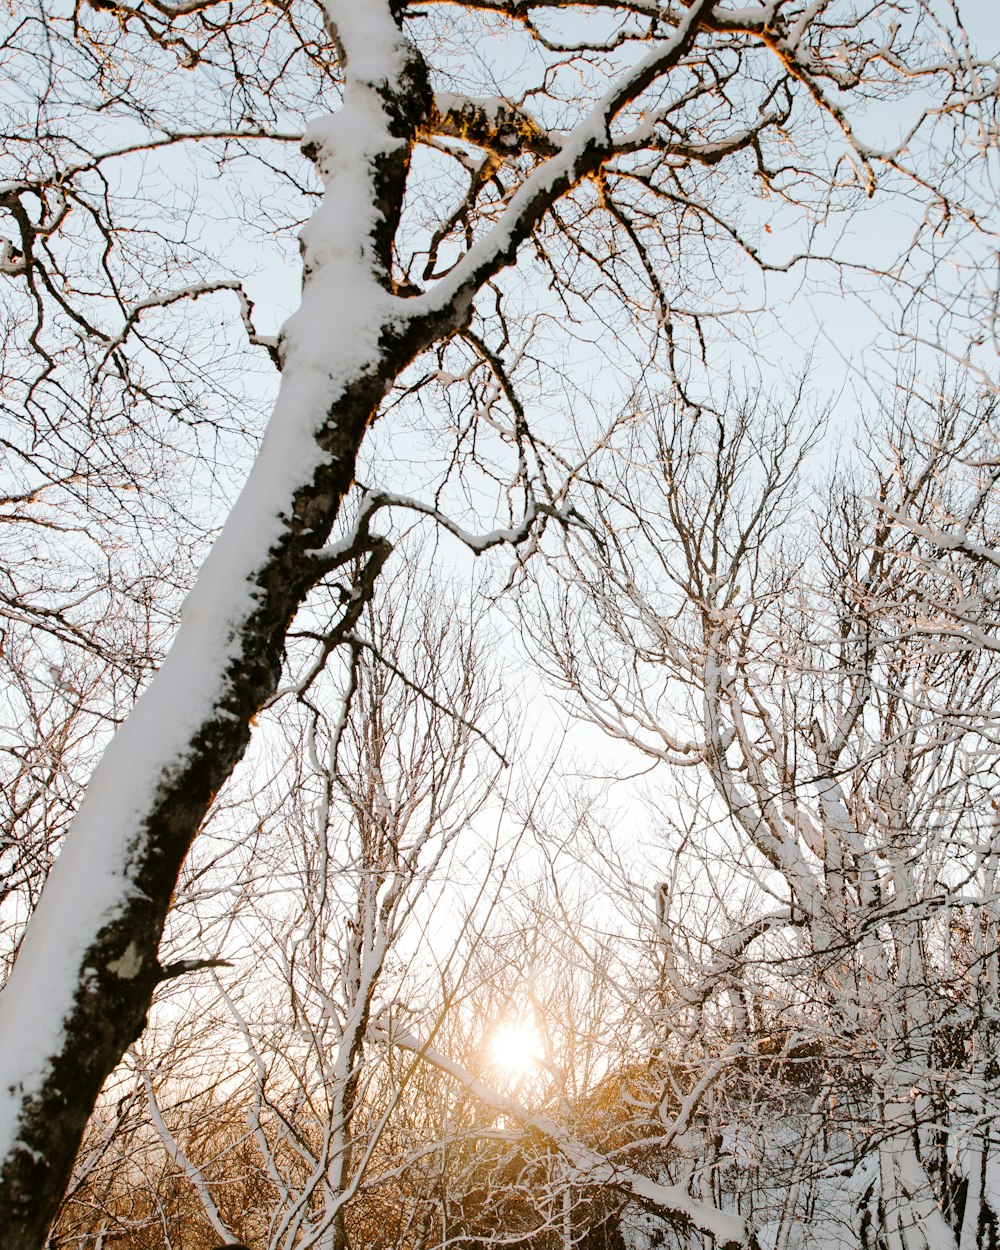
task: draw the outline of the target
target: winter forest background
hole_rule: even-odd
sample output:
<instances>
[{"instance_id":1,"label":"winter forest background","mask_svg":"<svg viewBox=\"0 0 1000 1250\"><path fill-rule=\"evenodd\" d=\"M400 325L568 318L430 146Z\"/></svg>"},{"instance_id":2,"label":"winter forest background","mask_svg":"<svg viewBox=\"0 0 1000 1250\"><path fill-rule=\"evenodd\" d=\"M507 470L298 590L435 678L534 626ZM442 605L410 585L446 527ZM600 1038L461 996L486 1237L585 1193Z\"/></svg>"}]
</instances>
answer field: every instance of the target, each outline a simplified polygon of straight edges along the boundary
<instances>
[{"instance_id":1,"label":"winter forest background","mask_svg":"<svg viewBox=\"0 0 1000 1250\"><path fill-rule=\"evenodd\" d=\"M995 1250L1000 1244L1000 432L997 361L1000 20L990 0L380 0L11 0L0 15L3 555L0 577L0 812L0 1245L5 1250L204 1250L236 1239L256 1250Z\"/></svg>"}]
</instances>

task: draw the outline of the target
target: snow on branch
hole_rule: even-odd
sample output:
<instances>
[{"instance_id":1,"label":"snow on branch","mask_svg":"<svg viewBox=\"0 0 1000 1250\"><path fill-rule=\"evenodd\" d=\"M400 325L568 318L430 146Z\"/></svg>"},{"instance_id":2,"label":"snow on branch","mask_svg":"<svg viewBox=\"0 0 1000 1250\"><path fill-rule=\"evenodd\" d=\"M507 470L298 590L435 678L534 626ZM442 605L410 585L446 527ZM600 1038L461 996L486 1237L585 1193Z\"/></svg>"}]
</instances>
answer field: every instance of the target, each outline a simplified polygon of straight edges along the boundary
<instances>
[{"instance_id":1,"label":"snow on branch","mask_svg":"<svg viewBox=\"0 0 1000 1250\"><path fill-rule=\"evenodd\" d=\"M994 546L976 542L970 538L965 528L960 525L952 530L929 526L900 510L892 508L873 496L866 496L865 501L889 519L907 530L915 537L942 551L959 553L976 562L987 563L1000 569L1000 550Z\"/></svg>"},{"instance_id":2,"label":"snow on branch","mask_svg":"<svg viewBox=\"0 0 1000 1250\"><path fill-rule=\"evenodd\" d=\"M133 1058L139 1065L140 1076L146 1093L147 1104L153 1125L169 1156L183 1171L198 1194L205 1216L216 1234L226 1242L233 1242L233 1235L223 1220L201 1169L193 1163L180 1146L164 1120L148 1069L133 1053Z\"/></svg>"},{"instance_id":3,"label":"snow on branch","mask_svg":"<svg viewBox=\"0 0 1000 1250\"><path fill-rule=\"evenodd\" d=\"M504 158L526 152L545 157L554 156L561 148L560 140L544 128L530 115L501 97L479 100L464 96L440 92L434 96L434 110L427 129L434 134L460 139Z\"/></svg>"},{"instance_id":4,"label":"snow on branch","mask_svg":"<svg viewBox=\"0 0 1000 1250\"><path fill-rule=\"evenodd\" d=\"M527 540L539 518L550 517L566 526L585 523L573 506L562 509L529 495L523 516L516 524L479 534L467 530L434 506L415 498L390 492L368 492L365 496L362 506L362 513L367 519L383 507L403 508L429 517L459 540L475 554L479 555L499 545L519 546ZM343 563L344 544L347 540L320 549L316 554L316 559L323 562Z\"/></svg>"},{"instance_id":5,"label":"snow on branch","mask_svg":"<svg viewBox=\"0 0 1000 1250\"><path fill-rule=\"evenodd\" d=\"M252 320L253 304L243 287L242 282L237 279L222 279L211 282L198 283L169 292L150 296L136 303L129 312L120 332L107 343L105 354L93 372L96 378L117 348L122 346L145 312L155 308L165 308L186 299L195 300L205 295L227 290L235 292L239 301L241 318L251 345L265 347L274 364L280 368L280 360L277 337L258 334Z\"/></svg>"},{"instance_id":6,"label":"snow on branch","mask_svg":"<svg viewBox=\"0 0 1000 1250\"><path fill-rule=\"evenodd\" d=\"M616 85L599 100L588 116L563 139L558 152L531 172L511 198L495 227L469 249L460 262L428 293L406 301L407 315L416 318L423 314L433 321L449 308L461 310L467 308L485 283L512 261L521 243L527 238L558 197L598 169L614 149L609 127L613 119L664 73L678 65L694 44L704 20L712 8L713 0L695 0L681 18L671 38L658 45L620 78Z\"/></svg>"},{"instance_id":7,"label":"snow on branch","mask_svg":"<svg viewBox=\"0 0 1000 1250\"><path fill-rule=\"evenodd\" d=\"M697 1230L709 1235L721 1250L756 1250L757 1242L741 1217L723 1212L713 1205L691 1197L683 1186L658 1183L626 1166L612 1161L574 1136L549 1117L535 1114L512 1098L501 1093L409 1032L383 1016L369 1027L369 1035L373 1040L408 1051L456 1081L477 1101L517 1123L523 1131L537 1133L554 1146L585 1182L613 1188L674 1221L680 1228Z\"/></svg>"}]
</instances>

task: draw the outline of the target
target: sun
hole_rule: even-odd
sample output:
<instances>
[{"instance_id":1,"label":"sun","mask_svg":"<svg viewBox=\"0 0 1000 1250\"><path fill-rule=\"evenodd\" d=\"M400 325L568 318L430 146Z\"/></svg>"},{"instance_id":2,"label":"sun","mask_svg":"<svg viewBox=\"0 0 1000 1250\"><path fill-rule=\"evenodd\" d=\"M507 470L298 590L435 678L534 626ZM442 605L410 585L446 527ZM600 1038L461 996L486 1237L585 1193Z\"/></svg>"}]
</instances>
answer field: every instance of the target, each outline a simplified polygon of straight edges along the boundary
<instances>
[{"instance_id":1,"label":"sun","mask_svg":"<svg viewBox=\"0 0 1000 1250\"><path fill-rule=\"evenodd\" d=\"M504 1021L494 1029L490 1045L490 1052L494 1065L511 1078L518 1079L528 1074L539 1066L543 1047L533 1020L521 1018Z\"/></svg>"}]
</instances>

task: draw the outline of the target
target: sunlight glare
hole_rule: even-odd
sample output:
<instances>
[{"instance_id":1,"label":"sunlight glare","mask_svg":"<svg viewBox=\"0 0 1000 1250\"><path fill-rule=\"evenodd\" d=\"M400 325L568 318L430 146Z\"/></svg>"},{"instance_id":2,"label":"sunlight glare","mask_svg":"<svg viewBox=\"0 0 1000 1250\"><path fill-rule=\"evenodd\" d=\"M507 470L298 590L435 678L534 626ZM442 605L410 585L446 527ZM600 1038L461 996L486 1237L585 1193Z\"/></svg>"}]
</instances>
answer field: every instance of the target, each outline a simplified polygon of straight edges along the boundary
<instances>
[{"instance_id":1,"label":"sunlight glare","mask_svg":"<svg viewBox=\"0 0 1000 1250\"><path fill-rule=\"evenodd\" d=\"M490 1047L492 1058L497 1067L512 1078L519 1078L538 1067L542 1048L534 1023L529 1019L508 1020L499 1025L494 1032Z\"/></svg>"}]
</instances>

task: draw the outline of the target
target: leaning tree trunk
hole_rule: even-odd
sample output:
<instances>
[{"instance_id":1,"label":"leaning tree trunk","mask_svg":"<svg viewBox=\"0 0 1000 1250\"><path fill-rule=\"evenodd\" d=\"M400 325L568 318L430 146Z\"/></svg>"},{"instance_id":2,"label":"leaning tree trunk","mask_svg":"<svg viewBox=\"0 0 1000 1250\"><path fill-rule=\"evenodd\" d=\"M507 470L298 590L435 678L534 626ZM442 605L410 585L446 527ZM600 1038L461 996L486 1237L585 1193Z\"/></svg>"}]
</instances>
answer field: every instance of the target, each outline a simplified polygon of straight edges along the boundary
<instances>
[{"instance_id":1,"label":"leaning tree trunk","mask_svg":"<svg viewBox=\"0 0 1000 1250\"><path fill-rule=\"evenodd\" d=\"M0 1226L5 1250L34 1250L42 1243L65 1186L90 1111L106 1077L144 1026L153 993L164 972L156 958L164 920L183 860L211 802L248 746L251 719L277 687L288 625L310 588L335 562L364 561L341 627L350 629L389 549L363 527L325 560L321 551L353 480L356 457L368 424L394 377L441 327L430 320L399 324L388 282L391 241L399 214L413 139L432 107L426 73L416 53L403 43L387 4L381 17L383 49L363 49L351 71L343 110L306 135L306 147L327 183L324 200L303 233L305 276L301 306L282 334L282 389L256 465L183 610L182 622L168 659L104 754L50 878L0 1003L0 1070L6 1090L0 1109ZM349 128L360 120L367 132L352 148Z\"/></svg>"}]
</instances>

